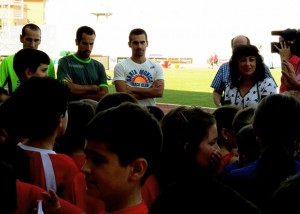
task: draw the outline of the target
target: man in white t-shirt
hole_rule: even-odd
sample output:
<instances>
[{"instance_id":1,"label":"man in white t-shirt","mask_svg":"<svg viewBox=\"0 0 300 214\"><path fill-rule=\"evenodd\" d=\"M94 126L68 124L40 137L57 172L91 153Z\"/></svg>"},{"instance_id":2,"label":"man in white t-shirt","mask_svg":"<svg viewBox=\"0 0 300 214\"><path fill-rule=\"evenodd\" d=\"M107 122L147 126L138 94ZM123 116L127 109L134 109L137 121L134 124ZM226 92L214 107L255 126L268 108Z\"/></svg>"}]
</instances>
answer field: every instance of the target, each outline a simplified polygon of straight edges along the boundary
<instances>
[{"instance_id":1,"label":"man in white t-shirt","mask_svg":"<svg viewBox=\"0 0 300 214\"><path fill-rule=\"evenodd\" d=\"M125 92L131 94L138 99L139 103L144 106L155 106L156 104L155 97L163 97L164 87L164 75L162 67L159 63L149 59L147 59L145 55L148 44L147 34L144 29L137 28L132 30L129 35L129 40L128 44L132 51L132 55L130 58L126 59L119 63L115 66L114 71L113 83L117 92Z\"/></svg>"}]
</instances>

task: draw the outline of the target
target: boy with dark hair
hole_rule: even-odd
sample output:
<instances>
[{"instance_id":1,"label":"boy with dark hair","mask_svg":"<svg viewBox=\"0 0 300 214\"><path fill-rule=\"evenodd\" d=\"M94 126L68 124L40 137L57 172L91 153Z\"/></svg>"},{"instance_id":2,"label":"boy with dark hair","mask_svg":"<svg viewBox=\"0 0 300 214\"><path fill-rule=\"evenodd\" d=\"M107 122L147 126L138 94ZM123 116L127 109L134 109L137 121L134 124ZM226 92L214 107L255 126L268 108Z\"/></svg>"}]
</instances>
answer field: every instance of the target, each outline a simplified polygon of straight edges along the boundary
<instances>
[{"instance_id":1,"label":"boy with dark hair","mask_svg":"<svg viewBox=\"0 0 300 214\"><path fill-rule=\"evenodd\" d=\"M33 76L42 77L48 76L48 67L50 63L50 59L48 55L44 52L39 50L33 49L22 49L16 53L14 58L13 65L15 72L19 79L21 83Z\"/></svg>"},{"instance_id":2,"label":"boy with dark hair","mask_svg":"<svg viewBox=\"0 0 300 214\"><path fill-rule=\"evenodd\" d=\"M10 94L19 86L21 82L18 78L17 74L14 70L13 63L15 55L16 54L12 54L3 59L3 60L0 65L0 102L2 102L6 99L7 99ZM23 45L23 49L37 49L41 42L41 29L37 25L30 23L23 26L22 31L20 35L20 41ZM50 60L49 64L48 62L49 67L47 71L49 76L55 78L55 72L53 60ZM8 90L7 92L6 90L6 86Z\"/></svg>"},{"instance_id":3,"label":"boy with dark hair","mask_svg":"<svg viewBox=\"0 0 300 214\"><path fill-rule=\"evenodd\" d=\"M18 81L21 83L28 79L32 77L46 77L48 76L47 72L50 61L49 56L45 52L34 49L27 48L19 51L15 54L13 60L12 64L13 64L14 73L17 77ZM14 126L10 117L6 113L2 113L1 119L1 123L5 126L10 125ZM14 135L8 134L8 136L5 136L7 130L2 129L0 133L3 140L15 140ZM1 98L6 97L2 100L6 100L10 96L4 88L0 87L0 96ZM8 131L11 131L10 127ZM0 99L0 103L2 99ZM5 127L0 127L3 128Z\"/></svg>"},{"instance_id":4,"label":"boy with dark hair","mask_svg":"<svg viewBox=\"0 0 300 214\"><path fill-rule=\"evenodd\" d=\"M8 98L15 89L23 82L27 79L34 76L39 77L44 77L48 76L48 70L51 60L48 55L44 52L39 50L28 48L24 49L22 49L15 54L13 58L12 64L13 70L13 75L11 74L9 78L11 79L13 76L17 76L11 81L16 82L18 82L17 86L12 89L11 90L12 85L11 84L13 83L9 83L10 92L8 93L3 87L0 87L0 99L0 103ZM0 72L1 76L0 80L3 77L1 73L1 65L0 68ZM1 80L0 81L0 86L1 86Z\"/></svg>"},{"instance_id":5,"label":"boy with dark hair","mask_svg":"<svg viewBox=\"0 0 300 214\"><path fill-rule=\"evenodd\" d=\"M79 100L81 101L73 101L69 103L68 110L68 123L67 128L63 136L57 138L57 147L56 151L71 156L74 161L78 167L79 171L81 169L85 161L84 147L85 143L84 129L88 122L94 117L95 113L93 106L89 103Z\"/></svg>"},{"instance_id":6,"label":"boy with dark hair","mask_svg":"<svg viewBox=\"0 0 300 214\"><path fill-rule=\"evenodd\" d=\"M103 201L105 205L106 212L135 213L148 213L148 209L142 198L141 190L142 186L149 175L153 173L156 168L162 142L162 134L160 126L158 122L151 113L137 104L125 102L121 105L104 110L98 113L89 123L87 127L86 136L87 141L85 146L86 160L85 164L82 169L86 177L87 189L87 193ZM126 121L126 126L121 122L119 121Z\"/></svg>"},{"instance_id":7,"label":"boy with dark hair","mask_svg":"<svg viewBox=\"0 0 300 214\"><path fill-rule=\"evenodd\" d=\"M15 91L10 98L3 102L1 109L8 115L5 127L10 135L14 139L20 139L18 145L19 151L25 151L28 157L27 159L20 159L18 155L15 156L15 167L18 179L38 186L47 190L54 190L60 198L69 199L70 190L73 178L78 172L78 168L74 162L69 156L57 153L53 151L56 138L64 134L67 126L68 119L68 115L67 111L70 94L69 88L59 81L49 77L42 78L36 77L32 77L20 85Z\"/></svg>"}]
</instances>

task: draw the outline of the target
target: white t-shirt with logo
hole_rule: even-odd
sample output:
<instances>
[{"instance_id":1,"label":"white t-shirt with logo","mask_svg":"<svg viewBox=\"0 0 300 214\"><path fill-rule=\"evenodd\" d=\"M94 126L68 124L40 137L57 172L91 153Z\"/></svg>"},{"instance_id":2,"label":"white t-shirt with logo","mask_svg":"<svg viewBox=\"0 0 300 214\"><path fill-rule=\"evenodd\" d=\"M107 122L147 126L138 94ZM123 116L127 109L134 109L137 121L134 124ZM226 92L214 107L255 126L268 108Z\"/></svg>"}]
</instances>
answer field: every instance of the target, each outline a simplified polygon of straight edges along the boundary
<instances>
[{"instance_id":1,"label":"white t-shirt with logo","mask_svg":"<svg viewBox=\"0 0 300 214\"><path fill-rule=\"evenodd\" d=\"M128 58L117 64L114 69L114 73L113 82L118 80L122 80L125 81L128 86L135 87L146 88L150 88L154 81L160 79L164 79L164 75L162 67L159 63L149 59L145 59L147 60L143 63L141 64L136 63L129 58ZM146 99L138 100L140 105L147 106L155 106L156 104L155 98L144 98Z\"/></svg>"}]
</instances>

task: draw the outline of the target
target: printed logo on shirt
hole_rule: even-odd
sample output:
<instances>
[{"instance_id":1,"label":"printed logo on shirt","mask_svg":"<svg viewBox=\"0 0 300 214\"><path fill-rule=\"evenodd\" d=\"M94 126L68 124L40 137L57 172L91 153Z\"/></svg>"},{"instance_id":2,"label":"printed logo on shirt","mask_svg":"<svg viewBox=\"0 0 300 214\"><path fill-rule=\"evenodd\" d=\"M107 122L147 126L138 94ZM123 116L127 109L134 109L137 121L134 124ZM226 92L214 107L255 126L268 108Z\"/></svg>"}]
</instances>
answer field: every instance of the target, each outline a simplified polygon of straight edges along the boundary
<instances>
[{"instance_id":1,"label":"printed logo on shirt","mask_svg":"<svg viewBox=\"0 0 300 214\"><path fill-rule=\"evenodd\" d=\"M153 79L152 74L145 70L135 71L137 70L131 70L127 76L126 79L126 81L130 83L131 86L137 87L141 87L146 88L150 87L153 82Z\"/></svg>"}]
</instances>

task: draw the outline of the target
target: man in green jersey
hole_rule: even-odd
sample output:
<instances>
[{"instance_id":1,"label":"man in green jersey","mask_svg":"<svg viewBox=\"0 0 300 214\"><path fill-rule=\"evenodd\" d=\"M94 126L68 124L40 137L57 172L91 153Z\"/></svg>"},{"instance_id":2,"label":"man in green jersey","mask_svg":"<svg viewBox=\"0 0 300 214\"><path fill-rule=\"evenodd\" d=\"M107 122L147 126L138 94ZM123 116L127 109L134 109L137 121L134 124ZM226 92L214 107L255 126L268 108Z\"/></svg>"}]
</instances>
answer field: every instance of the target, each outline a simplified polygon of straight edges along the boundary
<instances>
[{"instance_id":1,"label":"man in green jersey","mask_svg":"<svg viewBox=\"0 0 300 214\"><path fill-rule=\"evenodd\" d=\"M20 81L13 67L13 63L15 54L8 56L4 58L0 65L0 102L4 101L20 84ZM23 49L29 48L33 49L37 49L40 44L41 40L41 30L37 25L33 24L27 24L22 28L22 32L20 36L20 41L23 45ZM48 69L48 75L55 78L54 62L51 59L50 62ZM8 93L6 89L6 87L8 89Z\"/></svg>"},{"instance_id":2,"label":"man in green jersey","mask_svg":"<svg viewBox=\"0 0 300 214\"><path fill-rule=\"evenodd\" d=\"M108 93L108 88L107 77L105 69L103 64L92 58L90 56L93 48L96 35L95 31L90 27L86 26L82 26L77 29L75 41L78 48L76 53L59 59L57 73L57 78L65 82L71 90L72 94L72 100L89 99L99 101L104 95Z\"/></svg>"}]
</instances>

